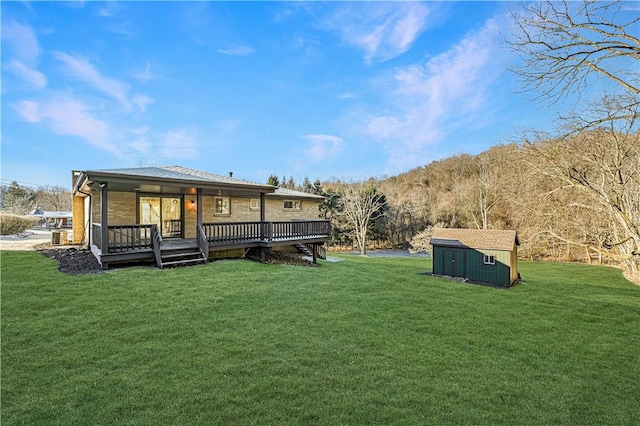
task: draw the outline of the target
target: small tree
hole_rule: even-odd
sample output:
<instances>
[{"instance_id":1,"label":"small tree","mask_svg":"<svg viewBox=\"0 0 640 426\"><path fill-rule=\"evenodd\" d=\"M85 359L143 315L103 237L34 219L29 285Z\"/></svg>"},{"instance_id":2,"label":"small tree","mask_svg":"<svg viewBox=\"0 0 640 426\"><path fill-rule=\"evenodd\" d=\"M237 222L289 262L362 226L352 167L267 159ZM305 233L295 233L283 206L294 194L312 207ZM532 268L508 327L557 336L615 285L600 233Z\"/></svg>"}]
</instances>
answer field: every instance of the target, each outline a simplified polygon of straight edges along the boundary
<instances>
[{"instance_id":1,"label":"small tree","mask_svg":"<svg viewBox=\"0 0 640 426\"><path fill-rule=\"evenodd\" d=\"M385 214L386 200L383 194L379 193L372 182L362 182L360 183L353 183L341 186L338 190L342 212L348 224L353 227L353 231L360 250L361 255L366 255L366 242L367 234L370 228L370 223L381 217Z\"/></svg>"}]
</instances>

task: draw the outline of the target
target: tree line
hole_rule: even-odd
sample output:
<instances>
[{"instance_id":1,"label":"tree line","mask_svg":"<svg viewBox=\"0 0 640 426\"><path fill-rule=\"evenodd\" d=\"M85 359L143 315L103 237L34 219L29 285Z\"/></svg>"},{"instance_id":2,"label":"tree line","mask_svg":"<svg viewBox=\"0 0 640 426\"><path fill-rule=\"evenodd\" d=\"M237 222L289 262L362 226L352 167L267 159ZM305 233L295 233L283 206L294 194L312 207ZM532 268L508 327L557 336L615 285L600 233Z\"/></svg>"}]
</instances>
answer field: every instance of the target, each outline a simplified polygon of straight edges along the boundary
<instances>
[{"instance_id":1,"label":"tree line","mask_svg":"<svg viewBox=\"0 0 640 426\"><path fill-rule=\"evenodd\" d=\"M436 226L487 229L517 229L522 239L521 255L533 258L616 262L636 275L640 269L640 136L639 130L640 86L640 39L637 32L640 18L627 1L541 1L511 8L512 31L505 41L522 61L511 69L520 79L523 91L532 93L535 101L550 105L572 98L573 109L558 118L559 128L551 130L531 129L509 144L495 147L475 156L463 154L429 164L388 179L371 179L364 183L325 182L330 207L325 206L323 214L335 221L334 242L341 243L346 239L356 240L364 253L367 238L382 240L389 246L427 246L429 229ZM354 217L344 206L353 201L369 214L369 221ZM589 91L595 83L609 88L598 95ZM364 206L374 193L376 202Z\"/></svg>"},{"instance_id":2,"label":"tree line","mask_svg":"<svg viewBox=\"0 0 640 426\"><path fill-rule=\"evenodd\" d=\"M35 188L30 186L20 185L17 181L13 181L8 185L0 185L0 208L2 212L20 215L26 215L33 211L37 206L46 211L71 211L72 205L72 199L70 190L61 186L53 185L42 185Z\"/></svg>"}]
</instances>

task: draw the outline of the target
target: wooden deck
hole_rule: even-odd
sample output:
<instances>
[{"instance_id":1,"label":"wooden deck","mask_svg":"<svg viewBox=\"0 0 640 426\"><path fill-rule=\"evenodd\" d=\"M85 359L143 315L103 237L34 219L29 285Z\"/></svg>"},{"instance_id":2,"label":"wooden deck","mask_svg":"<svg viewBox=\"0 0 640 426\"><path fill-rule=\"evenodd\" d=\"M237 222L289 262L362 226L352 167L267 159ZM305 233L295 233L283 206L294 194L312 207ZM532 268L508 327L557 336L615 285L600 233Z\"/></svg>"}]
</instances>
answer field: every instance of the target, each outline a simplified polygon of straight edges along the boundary
<instances>
[{"instance_id":1,"label":"wooden deck","mask_svg":"<svg viewBox=\"0 0 640 426\"><path fill-rule=\"evenodd\" d=\"M126 225L108 226L106 239L99 224L94 223L91 250L105 269L109 264L134 261L146 261L155 262L162 268L162 258L172 256L176 253L190 251L202 254L203 261L210 258L217 252L225 250L259 248L266 249L282 246L308 246L315 258L325 252L319 248L330 238L330 222L325 220L316 220L312 221L278 222L249 222L211 223L203 224L197 233L201 238L160 238L157 225ZM107 251L102 248L105 241L108 241Z\"/></svg>"}]
</instances>

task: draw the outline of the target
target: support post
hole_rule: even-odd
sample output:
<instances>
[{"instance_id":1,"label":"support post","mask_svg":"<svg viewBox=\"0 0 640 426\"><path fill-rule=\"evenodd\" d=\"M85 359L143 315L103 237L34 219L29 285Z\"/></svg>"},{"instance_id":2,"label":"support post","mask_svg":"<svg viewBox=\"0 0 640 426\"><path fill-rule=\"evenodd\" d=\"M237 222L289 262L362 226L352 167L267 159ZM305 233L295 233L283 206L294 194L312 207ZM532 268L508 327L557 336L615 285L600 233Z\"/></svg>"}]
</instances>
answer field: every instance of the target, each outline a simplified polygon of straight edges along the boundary
<instances>
[{"instance_id":1,"label":"support post","mask_svg":"<svg viewBox=\"0 0 640 426\"><path fill-rule=\"evenodd\" d=\"M202 188L198 188L197 190L196 199L196 211L197 209L196 218L197 226L198 230L202 225L203 223L202 216L203 218L202 203L203 198L202 193Z\"/></svg>"},{"instance_id":2,"label":"support post","mask_svg":"<svg viewBox=\"0 0 640 426\"><path fill-rule=\"evenodd\" d=\"M261 224L260 226L261 230L261 234L260 237L263 242L266 238L265 232L265 228L264 224L266 219L266 212L265 214L266 206L266 200L265 193L260 193L260 220Z\"/></svg>"},{"instance_id":3,"label":"support post","mask_svg":"<svg viewBox=\"0 0 640 426\"><path fill-rule=\"evenodd\" d=\"M108 185L105 181L105 183L100 184L101 192L101 215L100 219L101 225L101 248L102 254L107 254L109 247L109 241L108 218Z\"/></svg>"}]
</instances>

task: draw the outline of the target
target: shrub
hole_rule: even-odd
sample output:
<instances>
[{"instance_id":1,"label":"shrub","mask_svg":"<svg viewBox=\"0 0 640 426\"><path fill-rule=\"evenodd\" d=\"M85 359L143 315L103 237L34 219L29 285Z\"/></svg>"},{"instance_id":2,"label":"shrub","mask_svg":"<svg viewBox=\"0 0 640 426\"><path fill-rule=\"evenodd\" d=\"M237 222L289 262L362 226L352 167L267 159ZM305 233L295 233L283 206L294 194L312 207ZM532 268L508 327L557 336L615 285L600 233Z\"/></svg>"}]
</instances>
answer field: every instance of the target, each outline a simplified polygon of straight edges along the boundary
<instances>
[{"instance_id":1,"label":"shrub","mask_svg":"<svg viewBox=\"0 0 640 426\"><path fill-rule=\"evenodd\" d=\"M431 254L432 248L429 242L431 237L433 233L433 228L430 226L424 230L415 235L411 241L410 240L411 248L408 250L412 253L424 253Z\"/></svg>"},{"instance_id":2,"label":"shrub","mask_svg":"<svg viewBox=\"0 0 640 426\"><path fill-rule=\"evenodd\" d=\"M38 222L38 218L25 216L21 216L12 214L8 214L2 213L0 216L0 235L11 235L19 233L24 231L35 226Z\"/></svg>"}]
</instances>

